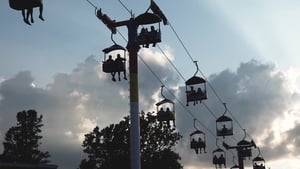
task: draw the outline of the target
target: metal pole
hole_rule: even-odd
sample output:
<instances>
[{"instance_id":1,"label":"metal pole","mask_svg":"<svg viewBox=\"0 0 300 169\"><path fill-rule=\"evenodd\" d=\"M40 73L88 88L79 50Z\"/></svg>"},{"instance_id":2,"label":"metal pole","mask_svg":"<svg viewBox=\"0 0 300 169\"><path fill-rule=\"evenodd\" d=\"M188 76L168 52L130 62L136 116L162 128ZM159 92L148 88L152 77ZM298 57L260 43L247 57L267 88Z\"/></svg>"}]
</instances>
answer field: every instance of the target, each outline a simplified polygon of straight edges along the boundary
<instances>
[{"instance_id":1,"label":"metal pole","mask_svg":"<svg viewBox=\"0 0 300 169\"><path fill-rule=\"evenodd\" d=\"M241 149L240 151L238 147L237 149L238 153L237 151L238 156L239 168L240 169L244 169L244 160L242 156L241 155L241 151L240 153Z\"/></svg>"},{"instance_id":2,"label":"metal pole","mask_svg":"<svg viewBox=\"0 0 300 169\"><path fill-rule=\"evenodd\" d=\"M127 48L129 52L129 73L130 80L129 78L130 90L130 149L131 165L131 169L141 169L140 154L140 128L139 109L139 105L138 84L138 60L137 55L139 48L140 47L136 44L135 39L137 35L137 31L138 25L134 22L134 18L131 18L127 26L128 28L128 41Z\"/></svg>"}]
</instances>

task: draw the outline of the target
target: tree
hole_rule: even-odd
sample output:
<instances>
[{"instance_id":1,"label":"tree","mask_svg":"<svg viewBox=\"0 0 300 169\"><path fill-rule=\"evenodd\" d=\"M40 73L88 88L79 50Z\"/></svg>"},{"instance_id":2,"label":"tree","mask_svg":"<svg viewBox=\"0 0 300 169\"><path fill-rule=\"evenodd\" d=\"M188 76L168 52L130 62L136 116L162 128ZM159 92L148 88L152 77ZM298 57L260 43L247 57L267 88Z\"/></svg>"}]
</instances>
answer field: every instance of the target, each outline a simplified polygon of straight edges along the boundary
<instances>
[{"instance_id":1,"label":"tree","mask_svg":"<svg viewBox=\"0 0 300 169\"><path fill-rule=\"evenodd\" d=\"M130 169L130 142L129 138L130 126L130 121L128 116L117 124L112 124L101 130L96 126L93 131L85 135L85 138L82 146L84 147L83 151L88 155L88 158L81 161L79 168L84 169L94 168L95 169L116 169L114 168ZM174 128L170 127L166 124L160 124L155 116L150 113L146 114L142 112L140 117L141 139L141 164L142 169L182 169L181 163L177 162L181 159L178 153L174 152L172 149L178 142L181 136Z\"/></svg>"},{"instance_id":2,"label":"tree","mask_svg":"<svg viewBox=\"0 0 300 169\"><path fill-rule=\"evenodd\" d=\"M3 153L0 157L0 161L7 162L33 164L45 163L49 162L48 159L50 157L49 152L43 152L39 150L39 146L41 145L40 140L42 139L41 132L41 127L43 126L42 121L42 115L38 116L36 110L30 110L26 111L22 111L17 113L17 125L10 128L6 133L4 143L3 141L4 149Z\"/></svg>"}]
</instances>

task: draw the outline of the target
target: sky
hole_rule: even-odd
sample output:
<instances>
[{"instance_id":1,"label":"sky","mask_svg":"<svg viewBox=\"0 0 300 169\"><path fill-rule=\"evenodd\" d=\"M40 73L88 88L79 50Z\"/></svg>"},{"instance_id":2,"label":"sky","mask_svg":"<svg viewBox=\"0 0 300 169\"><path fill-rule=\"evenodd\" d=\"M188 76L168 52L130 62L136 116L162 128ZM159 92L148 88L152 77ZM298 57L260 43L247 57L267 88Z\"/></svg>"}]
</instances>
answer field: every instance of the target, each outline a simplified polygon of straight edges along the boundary
<instances>
[{"instance_id":1,"label":"sky","mask_svg":"<svg viewBox=\"0 0 300 169\"><path fill-rule=\"evenodd\" d=\"M243 128L247 131L246 139L253 139L261 150L261 154L266 161L266 167L274 169L300 169L300 62L299 57L300 31L300 1L294 0L229 0L225 1L215 0L204 0L184 1L156 0L156 2L169 20L169 25L160 24L162 35L162 42L155 47L139 49L139 109L145 111L155 111L155 103L161 100L160 87L163 83L166 87L165 95L175 103L177 129L183 137L174 151L178 152L182 158L181 162L185 169L212 169L212 151L224 141L233 145L244 138ZM16 115L18 111L34 109L43 116L43 137L41 150L49 150L51 163L59 165L59 169L75 169L86 156L81 145L85 134L91 132L95 126L104 127L112 123L117 123L125 116L129 115L129 88L128 81L112 82L110 74L102 73L103 49L112 46L111 33L103 23L96 18L93 7L86 0L44 0L44 22L38 18L38 9L34 9L34 23L30 26L23 22L21 12L9 8L8 1L0 1L0 141L2 141L7 130L16 123ZM151 1L138 0L122 1L123 5L117 0L90 0L94 5L116 21L128 20L131 16L124 6L136 17L146 11ZM200 71L197 75L202 76L208 81L208 99L196 106L185 107L185 81L194 75L196 68L192 60L197 61ZM223 139L216 145L215 120L225 112L222 102L226 103L231 116L234 120L234 136ZM206 133L208 154L196 155L189 147L189 134L194 131L193 122L195 116L198 120L197 125ZM127 36L127 28L119 27L119 33L113 36L114 41L125 47ZM232 166L234 151L228 151L226 155L228 167ZM251 159L259 155L257 149L252 149L253 157L245 161L246 168L251 168ZM0 145L0 153L4 150Z\"/></svg>"}]
</instances>

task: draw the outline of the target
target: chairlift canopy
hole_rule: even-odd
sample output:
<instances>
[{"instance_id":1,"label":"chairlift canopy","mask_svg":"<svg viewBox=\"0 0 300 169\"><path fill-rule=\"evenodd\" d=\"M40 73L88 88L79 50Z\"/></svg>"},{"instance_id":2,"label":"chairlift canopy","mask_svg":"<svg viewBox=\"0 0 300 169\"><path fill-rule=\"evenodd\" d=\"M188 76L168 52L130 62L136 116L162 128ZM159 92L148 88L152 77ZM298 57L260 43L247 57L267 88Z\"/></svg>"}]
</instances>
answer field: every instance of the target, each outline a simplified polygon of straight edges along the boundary
<instances>
[{"instance_id":1,"label":"chairlift canopy","mask_svg":"<svg viewBox=\"0 0 300 169\"><path fill-rule=\"evenodd\" d=\"M217 119L216 122L225 122L232 121L232 119L230 117L223 115Z\"/></svg>"},{"instance_id":2,"label":"chairlift canopy","mask_svg":"<svg viewBox=\"0 0 300 169\"><path fill-rule=\"evenodd\" d=\"M155 106L159 106L166 103L174 104L175 103L168 99L164 99L159 102L155 104L157 105Z\"/></svg>"},{"instance_id":3,"label":"chairlift canopy","mask_svg":"<svg viewBox=\"0 0 300 169\"><path fill-rule=\"evenodd\" d=\"M123 47L117 44L115 44L111 46L102 50L105 54L112 52L110 51L121 50L125 51L127 50Z\"/></svg>"},{"instance_id":4,"label":"chairlift canopy","mask_svg":"<svg viewBox=\"0 0 300 169\"><path fill-rule=\"evenodd\" d=\"M264 158L257 156L259 157L255 157L252 161L254 162L258 162L265 161Z\"/></svg>"},{"instance_id":5,"label":"chairlift canopy","mask_svg":"<svg viewBox=\"0 0 300 169\"><path fill-rule=\"evenodd\" d=\"M225 151L220 148L218 148L216 149L211 153L217 153L218 152L223 153Z\"/></svg>"},{"instance_id":6,"label":"chairlift canopy","mask_svg":"<svg viewBox=\"0 0 300 169\"><path fill-rule=\"evenodd\" d=\"M247 146L251 145L251 142L250 142L246 140L242 140L236 144L239 146Z\"/></svg>"},{"instance_id":7,"label":"chairlift canopy","mask_svg":"<svg viewBox=\"0 0 300 169\"><path fill-rule=\"evenodd\" d=\"M144 25L157 23L161 22L161 18L157 15L152 13L145 12L147 13L144 13L135 18L135 21L140 25Z\"/></svg>"},{"instance_id":8,"label":"chairlift canopy","mask_svg":"<svg viewBox=\"0 0 300 169\"><path fill-rule=\"evenodd\" d=\"M189 135L192 136L198 134L203 134L205 133L199 130L197 130L193 132Z\"/></svg>"},{"instance_id":9,"label":"chairlift canopy","mask_svg":"<svg viewBox=\"0 0 300 169\"><path fill-rule=\"evenodd\" d=\"M205 79L201 78L202 77L193 76L193 77L189 79L185 82L187 86L188 85L191 85L205 83L206 82Z\"/></svg>"}]
</instances>

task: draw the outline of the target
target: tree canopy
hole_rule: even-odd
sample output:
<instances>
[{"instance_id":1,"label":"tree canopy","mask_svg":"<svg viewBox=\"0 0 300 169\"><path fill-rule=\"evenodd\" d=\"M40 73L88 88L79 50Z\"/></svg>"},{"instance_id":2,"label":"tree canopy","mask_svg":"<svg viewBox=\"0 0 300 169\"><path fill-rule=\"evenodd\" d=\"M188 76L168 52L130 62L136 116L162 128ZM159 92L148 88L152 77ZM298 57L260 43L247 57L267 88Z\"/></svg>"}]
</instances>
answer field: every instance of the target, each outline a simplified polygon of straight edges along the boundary
<instances>
[{"instance_id":1,"label":"tree canopy","mask_svg":"<svg viewBox=\"0 0 300 169\"><path fill-rule=\"evenodd\" d=\"M128 115L124 119L117 124L112 124L100 130L99 127L95 127L93 131L85 135L85 138L82 146L84 147L83 151L88 155L87 159L83 159L79 167L81 169L95 168L96 169L116 169L114 168L130 169L130 120ZM173 128L168 126L168 124L160 124L155 116L150 113L146 114L142 112L140 116L141 156L141 164L142 169L181 169L182 165L178 162L181 158L178 153L177 153L172 150L182 136Z\"/></svg>"},{"instance_id":2,"label":"tree canopy","mask_svg":"<svg viewBox=\"0 0 300 169\"><path fill-rule=\"evenodd\" d=\"M49 152L42 152L39 148L41 144L40 140L43 138L40 134L42 132L41 127L43 126L42 121L43 115L38 116L36 110L29 110L25 111L18 112L16 118L17 118L17 122L16 126L11 127L7 132L5 136L5 139L3 143L4 149L3 153L0 156L0 161L5 162L35 164L45 163L49 162L48 159L50 157Z\"/></svg>"}]
</instances>

